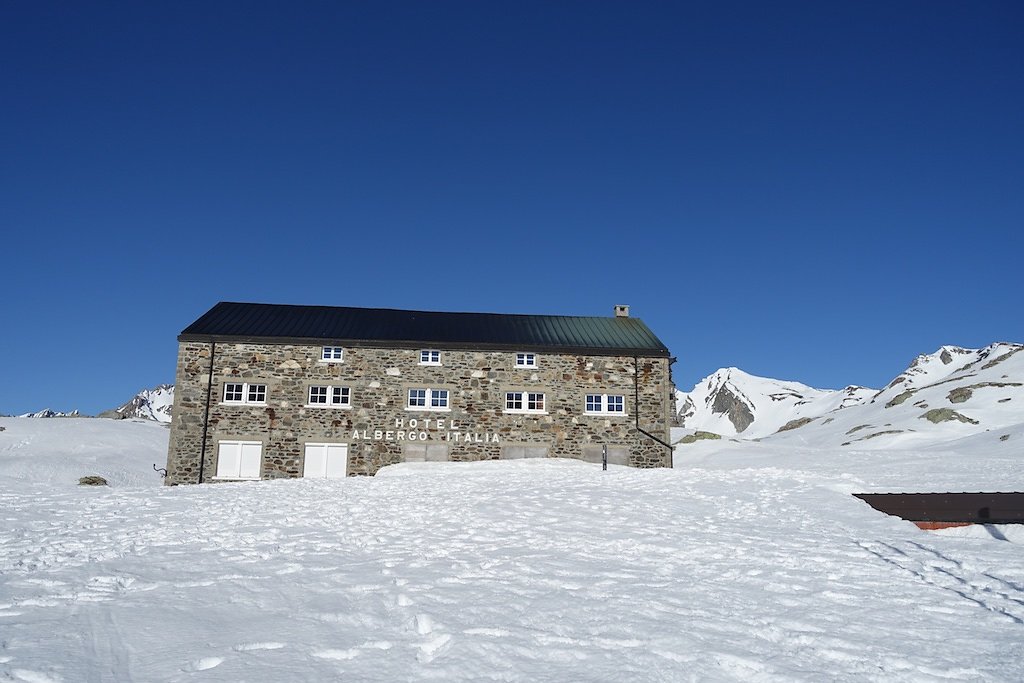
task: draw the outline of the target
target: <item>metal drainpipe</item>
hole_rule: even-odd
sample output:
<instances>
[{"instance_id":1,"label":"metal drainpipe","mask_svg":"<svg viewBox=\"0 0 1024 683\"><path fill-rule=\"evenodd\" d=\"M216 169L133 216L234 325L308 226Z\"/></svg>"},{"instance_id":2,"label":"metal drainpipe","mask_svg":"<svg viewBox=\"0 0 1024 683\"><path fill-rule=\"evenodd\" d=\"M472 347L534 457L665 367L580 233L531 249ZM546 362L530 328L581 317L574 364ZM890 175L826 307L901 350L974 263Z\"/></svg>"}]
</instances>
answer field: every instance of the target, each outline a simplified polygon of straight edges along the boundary
<instances>
[{"instance_id":1,"label":"metal drainpipe","mask_svg":"<svg viewBox=\"0 0 1024 683\"><path fill-rule=\"evenodd\" d=\"M639 372L638 357L634 355L634 382L635 392L634 403L635 423L637 431L669 449L669 462L671 468L672 458L672 446L654 435L641 428L639 418Z\"/></svg>"},{"instance_id":2,"label":"metal drainpipe","mask_svg":"<svg viewBox=\"0 0 1024 683\"><path fill-rule=\"evenodd\" d=\"M205 405L202 436L200 465L198 483L203 484L208 427L208 422L212 392L212 380L214 369L214 365L216 342L211 340L211 357L208 378L207 396Z\"/></svg>"}]
</instances>

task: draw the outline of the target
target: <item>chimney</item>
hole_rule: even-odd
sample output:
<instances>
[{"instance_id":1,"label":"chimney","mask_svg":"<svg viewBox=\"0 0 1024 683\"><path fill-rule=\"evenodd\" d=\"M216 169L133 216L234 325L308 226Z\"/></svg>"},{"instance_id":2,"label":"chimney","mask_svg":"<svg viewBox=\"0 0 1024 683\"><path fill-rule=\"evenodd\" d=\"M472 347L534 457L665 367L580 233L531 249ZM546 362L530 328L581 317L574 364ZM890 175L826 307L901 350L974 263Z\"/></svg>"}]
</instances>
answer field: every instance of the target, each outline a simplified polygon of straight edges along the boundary
<instances>
[{"instance_id":1,"label":"chimney","mask_svg":"<svg viewBox=\"0 0 1024 683\"><path fill-rule=\"evenodd\" d=\"M629 317L629 306L620 304L614 306L614 313L615 317Z\"/></svg>"}]
</instances>

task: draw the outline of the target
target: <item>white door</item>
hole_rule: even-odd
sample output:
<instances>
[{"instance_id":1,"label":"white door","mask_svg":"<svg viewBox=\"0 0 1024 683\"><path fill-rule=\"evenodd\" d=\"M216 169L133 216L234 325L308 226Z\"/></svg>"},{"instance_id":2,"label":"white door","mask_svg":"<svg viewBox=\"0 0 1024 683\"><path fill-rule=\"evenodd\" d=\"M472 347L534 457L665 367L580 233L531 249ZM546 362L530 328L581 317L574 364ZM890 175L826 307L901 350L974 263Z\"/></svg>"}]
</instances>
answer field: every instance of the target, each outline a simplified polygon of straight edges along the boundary
<instances>
[{"instance_id":1,"label":"white door","mask_svg":"<svg viewBox=\"0 0 1024 683\"><path fill-rule=\"evenodd\" d=\"M307 443L305 449L303 476L318 478L344 478L347 474L347 444Z\"/></svg>"},{"instance_id":2,"label":"white door","mask_svg":"<svg viewBox=\"0 0 1024 683\"><path fill-rule=\"evenodd\" d=\"M262 453L262 444L258 442L234 441L220 441L218 445L217 477L231 479L259 479L261 475Z\"/></svg>"},{"instance_id":3,"label":"white door","mask_svg":"<svg viewBox=\"0 0 1024 683\"><path fill-rule=\"evenodd\" d=\"M237 442L225 442L221 441L218 447L218 459L216 476L220 478L234 478L238 477L240 458L240 444Z\"/></svg>"},{"instance_id":4,"label":"white door","mask_svg":"<svg viewBox=\"0 0 1024 683\"><path fill-rule=\"evenodd\" d=\"M261 475L262 453L262 443L252 443L242 442L241 447L239 473L240 478L246 479L250 478L255 479L259 479Z\"/></svg>"}]
</instances>

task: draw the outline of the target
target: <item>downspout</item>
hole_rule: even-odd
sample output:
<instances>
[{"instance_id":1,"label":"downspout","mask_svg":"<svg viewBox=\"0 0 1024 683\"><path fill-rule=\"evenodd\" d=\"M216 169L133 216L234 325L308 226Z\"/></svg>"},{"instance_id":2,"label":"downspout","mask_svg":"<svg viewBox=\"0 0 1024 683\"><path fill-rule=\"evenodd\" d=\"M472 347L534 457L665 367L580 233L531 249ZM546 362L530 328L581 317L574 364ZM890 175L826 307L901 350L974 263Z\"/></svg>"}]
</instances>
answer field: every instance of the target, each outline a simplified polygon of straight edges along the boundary
<instances>
[{"instance_id":1,"label":"downspout","mask_svg":"<svg viewBox=\"0 0 1024 683\"><path fill-rule=\"evenodd\" d=\"M641 428L639 418L639 370L638 357L634 355L634 385L635 391L634 402L635 424L637 431L669 449L669 465L671 468L672 462L672 446L654 435Z\"/></svg>"},{"instance_id":2,"label":"downspout","mask_svg":"<svg viewBox=\"0 0 1024 683\"><path fill-rule=\"evenodd\" d=\"M203 483L208 427L208 423L212 391L212 381L214 369L214 365L216 342L211 340L211 356L208 380L207 394L204 413L202 436L200 465L198 483Z\"/></svg>"}]
</instances>

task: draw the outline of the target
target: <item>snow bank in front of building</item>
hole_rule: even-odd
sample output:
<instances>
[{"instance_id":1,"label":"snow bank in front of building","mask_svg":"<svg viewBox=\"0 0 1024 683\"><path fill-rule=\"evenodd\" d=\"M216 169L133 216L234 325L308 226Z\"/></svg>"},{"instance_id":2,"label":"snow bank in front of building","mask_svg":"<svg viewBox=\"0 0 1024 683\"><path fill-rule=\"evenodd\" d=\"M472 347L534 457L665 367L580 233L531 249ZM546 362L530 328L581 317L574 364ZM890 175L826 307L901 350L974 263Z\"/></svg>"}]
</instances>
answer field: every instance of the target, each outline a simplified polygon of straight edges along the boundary
<instances>
[{"instance_id":1,"label":"snow bank in front of building","mask_svg":"<svg viewBox=\"0 0 1024 683\"><path fill-rule=\"evenodd\" d=\"M640 470L559 460L411 464L388 467L378 477L337 480L290 480L175 487L142 485L89 488L67 485L64 465L54 469L54 481L15 486L43 473L20 462L33 448L19 456L0 451L0 577L0 679L27 680L516 680L968 680L1015 681L1024 678L1024 563L1019 545L990 538L930 533L875 511L848 493L864 486L913 486L919 465L939 472L930 481L961 478L984 484L983 454L911 453L876 478L869 467L828 466L825 452L724 451L673 470ZM123 432L125 472L134 472L141 445L158 432ZM1019 481L1019 470L990 479L991 486Z\"/></svg>"}]
</instances>

